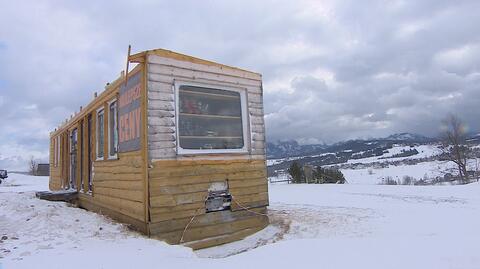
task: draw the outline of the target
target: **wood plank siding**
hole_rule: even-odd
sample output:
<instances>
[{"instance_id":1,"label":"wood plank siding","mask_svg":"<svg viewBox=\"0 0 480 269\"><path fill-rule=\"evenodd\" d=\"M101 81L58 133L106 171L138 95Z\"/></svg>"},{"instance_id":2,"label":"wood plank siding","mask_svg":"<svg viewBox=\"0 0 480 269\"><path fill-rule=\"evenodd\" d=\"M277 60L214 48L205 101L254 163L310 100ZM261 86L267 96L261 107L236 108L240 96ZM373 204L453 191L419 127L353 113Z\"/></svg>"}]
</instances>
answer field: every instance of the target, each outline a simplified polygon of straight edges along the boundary
<instances>
[{"instance_id":1,"label":"wood plank siding","mask_svg":"<svg viewBox=\"0 0 480 269\"><path fill-rule=\"evenodd\" d=\"M175 97L174 86L175 80L187 81L198 83L204 83L205 85L235 87L246 89L247 93L247 101L250 135L250 151L247 158L265 160L265 137L262 84L261 76L257 74L240 70L224 68L213 65L207 65L188 62L163 57L155 55L148 55L148 71L147 75L148 79L147 85L148 91L148 134L149 156L151 160L176 158L177 153L176 149L175 104ZM223 155L222 158L230 158L230 156Z\"/></svg>"},{"instance_id":2,"label":"wood plank siding","mask_svg":"<svg viewBox=\"0 0 480 269\"><path fill-rule=\"evenodd\" d=\"M201 240L210 237L223 236L221 240L226 240L227 236L231 236L230 240L237 240L238 232L247 228L256 231L268 225L268 219L264 216L247 211L239 206L257 210L261 213L265 213L266 205L268 205L268 194L265 165L263 160L238 160L160 160L153 162L153 167L149 169L150 191L150 233L171 243L178 244L187 223L195 216L184 236L184 241ZM227 181L229 185L229 190L234 200L231 210L207 213L205 211L205 201L210 183ZM217 241L203 241L203 244L195 243L196 247L205 247ZM211 228L208 232L204 229L207 225ZM244 225L236 224L239 220Z\"/></svg>"},{"instance_id":3,"label":"wood plank siding","mask_svg":"<svg viewBox=\"0 0 480 269\"><path fill-rule=\"evenodd\" d=\"M61 143L61 138L59 135L58 137L54 137L50 138L49 156L50 170L50 175L49 186L50 190L58 190L62 189L63 185L62 178L61 172L62 174L61 164L62 166L62 161L57 159L58 151L56 154L57 147L60 147Z\"/></svg>"},{"instance_id":4,"label":"wood plank siding","mask_svg":"<svg viewBox=\"0 0 480 269\"><path fill-rule=\"evenodd\" d=\"M268 218L264 215L268 201L268 195L265 160L265 135L263 115L262 84L261 75L227 67L185 61L149 54L147 58L148 124L148 149L150 162L149 169L149 188L150 234L174 244L178 244L183 234L183 241L195 248L201 248L237 240L263 228L268 224ZM178 154L177 139L175 92L175 81L189 82L214 87L232 87L246 90L247 104L248 130L247 135L248 151L244 153L193 154L186 155ZM231 210L205 213L205 200L208 194L208 190L212 183L227 181L233 200ZM243 209L239 205L262 213L258 214ZM185 227L193 217L195 218L184 233Z\"/></svg>"},{"instance_id":5,"label":"wood plank siding","mask_svg":"<svg viewBox=\"0 0 480 269\"><path fill-rule=\"evenodd\" d=\"M143 169L143 163L141 155L139 151L120 154L118 160L95 161L93 167L93 186L94 186L92 199L100 205L128 216L141 221L145 220L144 208ZM89 197L85 197L87 200Z\"/></svg>"},{"instance_id":6,"label":"wood plank siding","mask_svg":"<svg viewBox=\"0 0 480 269\"><path fill-rule=\"evenodd\" d=\"M146 177L145 168L146 164L143 157L144 149L123 153L117 153L117 157L113 158L109 157L109 129L108 120L110 115L108 104L113 100L118 99L119 87L125 80L125 75L108 85L104 91L69 121L51 134L50 155L50 190L58 190L68 188L70 173L70 136L73 129L77 129L78 134L76 184L79 194L78 205L83 208L105 214L122 222L129 224L134 228L148 234L147 223L147 214L145 208L146 192L145 187ZM104 117L104 140L103 151L105 155L101 158L97 158L96 146L97 136L97 112L103 108ZM56 136L60 137L60 157L55 156ZM138 65L129 75L141 72L143 65ZM89 191L88 178L91 172L92 190ZM91 166L89 172L88 151L89 146L91 150L90 154ZM91 116L90 138L88 132L88 120ZM55 158L59 158L57 166ZM142 89L144 89L144 84L142 80ZM145 125L141 127L146 130ZM145 95L144 90L141 95Z\"/></svg>"}]
</instances>

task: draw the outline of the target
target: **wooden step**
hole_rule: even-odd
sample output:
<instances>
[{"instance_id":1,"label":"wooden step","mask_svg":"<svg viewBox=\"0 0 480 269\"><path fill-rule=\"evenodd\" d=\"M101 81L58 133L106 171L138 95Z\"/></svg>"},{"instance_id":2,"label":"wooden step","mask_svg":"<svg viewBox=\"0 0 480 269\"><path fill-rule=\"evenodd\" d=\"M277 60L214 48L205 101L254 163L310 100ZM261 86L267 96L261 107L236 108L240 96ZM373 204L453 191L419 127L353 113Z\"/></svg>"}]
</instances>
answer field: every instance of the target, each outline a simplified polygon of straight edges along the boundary
<instances>
[{"instance_id":1,"label":"wooden step","mask_svg":"<svg viewBox=\"0 0 480 269\"><path fill-rule=\"evenodd\" d=\"M191 248L195 250L200 249L212 247L228 243L234 242L240 240L257 232L263 229L268 226L268 222L266 222L265 225L244 229L233 233L217 236L185 243L183 245Z\"/></svg>"},{"instance_id":2,"label":"wooden step","mask_svg":"<svg viewBox=\"0 0 480 269\"><path fill-rule=\"evenodd\" d=\"M78 191L70 190L63 190L61 191L44 191L36 192L36 197L40 199L51 201L57 201L72 202L78 199Z\"/></svg>"}]
</instances>

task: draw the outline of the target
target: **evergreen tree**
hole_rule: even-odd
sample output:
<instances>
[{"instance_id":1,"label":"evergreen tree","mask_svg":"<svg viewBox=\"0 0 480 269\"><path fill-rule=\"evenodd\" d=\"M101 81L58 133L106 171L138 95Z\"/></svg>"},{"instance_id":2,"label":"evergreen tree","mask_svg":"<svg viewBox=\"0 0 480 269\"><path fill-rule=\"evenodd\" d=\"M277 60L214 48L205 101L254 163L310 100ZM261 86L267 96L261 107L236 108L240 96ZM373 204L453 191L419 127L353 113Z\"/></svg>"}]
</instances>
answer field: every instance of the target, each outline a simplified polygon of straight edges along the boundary
<instances>
[{"instance_id":1,"label":"evergreen tree","mask_svg":"<svg viewBox=\"0 0 480 269\"><path fill-rule=\"evenodd\" d=\"M340 170L332 168L323 168L319 166L318 166L314 172L314 176L315 182L320 184L327 183L335 183L344 184L345 182L345 178L343 174Z\"/></svg>"},{"instance_id":2,"label":"evergreen tree","mask_svg":"<svg viewBox=\"0 0 480 269\"><path fill-rule=\"evenodd\" d=\"M290 166L289 170L288 168L288 173L289 173L292 179L292 183L301 183L305 181L304 178L304 173L302 168L298 162L294 161Z\"/></svg>"}]
</instances>

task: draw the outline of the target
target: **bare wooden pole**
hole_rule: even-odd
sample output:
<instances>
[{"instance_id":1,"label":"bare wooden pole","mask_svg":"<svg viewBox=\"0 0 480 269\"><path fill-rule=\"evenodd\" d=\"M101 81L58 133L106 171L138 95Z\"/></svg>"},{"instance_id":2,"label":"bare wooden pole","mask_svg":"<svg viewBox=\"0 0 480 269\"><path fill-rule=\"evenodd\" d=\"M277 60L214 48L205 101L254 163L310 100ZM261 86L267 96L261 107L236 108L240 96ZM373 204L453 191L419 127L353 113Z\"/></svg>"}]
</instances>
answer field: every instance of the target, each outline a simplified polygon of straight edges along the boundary
<instances>
[{"instance_id":1,"label":"bare wooden pole","mask_svg":"<svg viewBox=\"0 0 480 269\"><path fill-rule=\"evenodd\" d=\"M128 78L129 63L129 59L131 51L131 45L129 45L128 48L127 59L126 63L125 78L125 87L127 86Z\"/></svg>"}]
</instances>

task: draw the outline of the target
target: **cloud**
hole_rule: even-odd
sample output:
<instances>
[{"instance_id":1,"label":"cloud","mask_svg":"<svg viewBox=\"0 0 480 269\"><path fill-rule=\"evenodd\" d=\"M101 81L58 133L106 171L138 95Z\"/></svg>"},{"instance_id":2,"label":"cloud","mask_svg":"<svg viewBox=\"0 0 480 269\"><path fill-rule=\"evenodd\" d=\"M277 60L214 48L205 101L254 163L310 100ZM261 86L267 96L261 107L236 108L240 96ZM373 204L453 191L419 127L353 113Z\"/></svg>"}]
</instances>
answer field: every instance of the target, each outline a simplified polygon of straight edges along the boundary
<instances>
[{"instance_id":1,"label":"cloud","mask_svg":"<svg viewBox=\"0 0 480 269\"><path fill-rule=\"evenodd\" d=\"M88 2L47 0L43 1L2 2L0 13L0 68L0 120L6 130L0 133L0 167L23 163L33 152L40 158L48 158L48 133L63 120L91 100L94 91L101 91L106 83L116 78L124 66L127 45L132 43L134 51L161 47L239 67L261 72L264 79L264 97L268 140L296 139L305 143L330 142L351 138L381 136L406 131L432 135L437 134L441 118L449 112L457 113L466 121L472 131L480 129L477 117L480 98L480 54L479 1L352 1L239 1L235 2L213 1L144 1Z\"/></svg>"}]
</instances>

